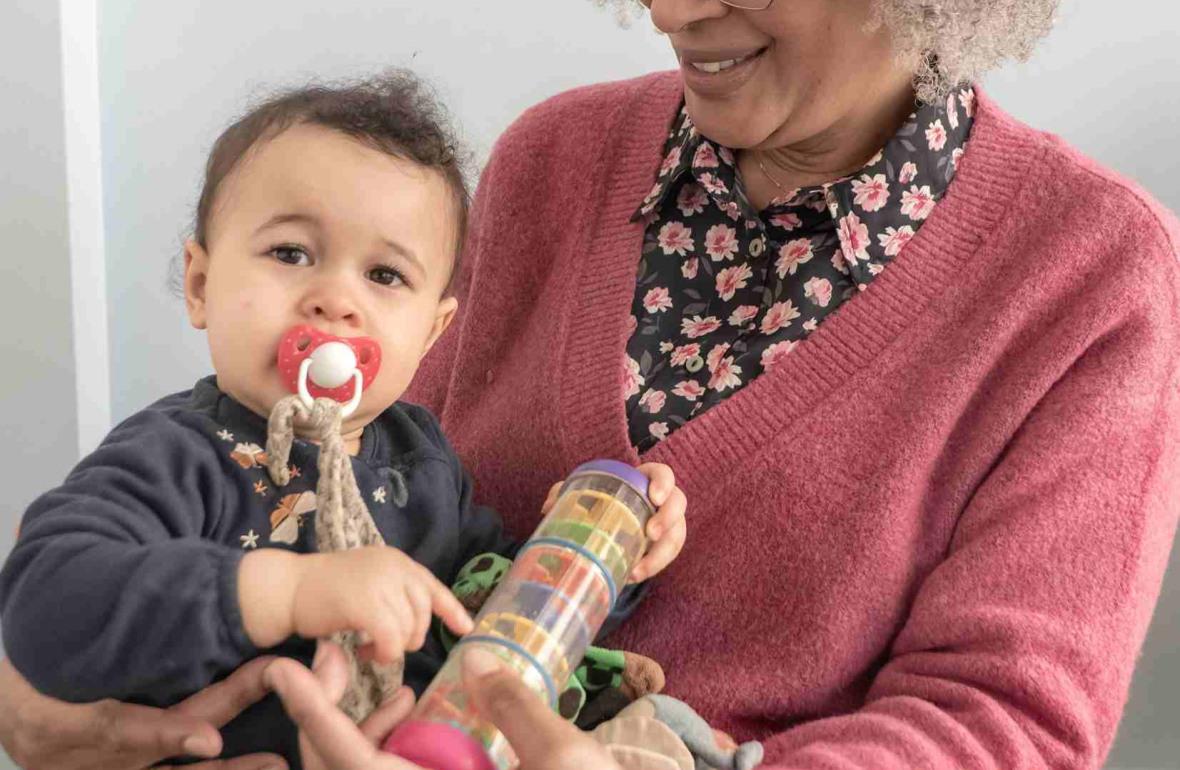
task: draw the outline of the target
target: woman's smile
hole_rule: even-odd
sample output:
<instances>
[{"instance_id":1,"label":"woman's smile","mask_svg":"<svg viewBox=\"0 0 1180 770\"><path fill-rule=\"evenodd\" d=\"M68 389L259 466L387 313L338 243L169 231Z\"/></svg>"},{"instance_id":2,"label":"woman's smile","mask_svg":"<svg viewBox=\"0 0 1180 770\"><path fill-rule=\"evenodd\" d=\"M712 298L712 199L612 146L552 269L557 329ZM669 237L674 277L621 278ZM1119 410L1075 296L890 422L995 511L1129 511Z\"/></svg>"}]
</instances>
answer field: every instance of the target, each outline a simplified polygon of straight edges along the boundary
<instances>
[{"instance_id":1,"label":"woman's smile","mask_svg":"<svg viewBox=\"0 0 1180 770\"><path fill-rule=\"evenodd\" d=\"M681 70L686 86L699 96L722 96L737 90L755 75L768 47L748 48L740 49L682 49L677 51Z\"/></svg>"}]
</instances>

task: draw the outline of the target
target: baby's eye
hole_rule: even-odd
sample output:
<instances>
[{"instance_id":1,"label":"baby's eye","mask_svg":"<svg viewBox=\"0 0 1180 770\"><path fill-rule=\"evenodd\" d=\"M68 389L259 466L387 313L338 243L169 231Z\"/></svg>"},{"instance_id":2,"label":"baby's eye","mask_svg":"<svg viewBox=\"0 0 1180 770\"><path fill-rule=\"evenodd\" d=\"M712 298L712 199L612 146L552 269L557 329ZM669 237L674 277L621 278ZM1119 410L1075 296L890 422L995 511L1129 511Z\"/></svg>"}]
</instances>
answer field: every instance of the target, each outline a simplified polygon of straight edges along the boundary
<instances>
[{"instance_id":1,"label":"baby's eye","mask_svg":"<svg viewBox=\"0 0 1180 770\"><path fill-rule=\"evenodd\" d=\"M394 268L386 266L379 266L370 269L368 273L368 279L385 286L395 286L401 284L405 284L404 278L400 272Z\"/></svg>"},{"instance_id":2,"label":"baby's eye","mask_svg":"<svg viewBox=\"0 0 1180 770\"><path fill-rule=\"evenodd\" d=\"M303 248L295 246L279 246L270 250L269 254L273 255L278 261L284 264L296 266L307 266L311 264L311 258Z\"/></svg>"}]
</instances>

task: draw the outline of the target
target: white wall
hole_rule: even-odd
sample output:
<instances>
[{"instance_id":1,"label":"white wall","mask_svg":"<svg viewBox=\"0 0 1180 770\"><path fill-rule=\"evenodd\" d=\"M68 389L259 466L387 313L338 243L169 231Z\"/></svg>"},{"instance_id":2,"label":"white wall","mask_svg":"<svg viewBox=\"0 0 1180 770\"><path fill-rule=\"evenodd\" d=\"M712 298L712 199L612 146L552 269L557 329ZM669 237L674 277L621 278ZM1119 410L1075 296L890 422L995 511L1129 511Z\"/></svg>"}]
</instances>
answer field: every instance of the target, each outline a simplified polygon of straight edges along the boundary
<instances>
[{"instance_id":1,"label":"white wall","mask_svg":"<svg viewBox=\"0 0 1180 770\"><path fill-rule=\"evenodd\" d=\"M282 4L241 0L159 3L146 0L102 0L98 17L111 407L118 420L164 394L189 386L209 369L203 338L187 328L182 304L166 290L167 264L177 256L195 202L204 155L218 132L259 87L315 76L362 74L384 66L410 66L437 82L481 158L502 129L528 105L570 86L672 67L666 44L642 18L626 31L586 0L511 0L507 2L394 0L295 0ZM9 253L0 283L0 322L21 332L4 343L6 359L31 368L29 378L0 378L1 467L21 469L4 475L9 505L0 510L0 554L6 553L19 512L34 494L59 479L77 457L77 411L74 404L65 174L56 4L46 0L8 0L0 5L0 104L21 106L0 119L0 231ZM1176 138L1180 131L1180 8L1163 0L1124 0L1117 4L1065 0L1062 24L1030 64L990 76L984 86L1011 111L1033 125L1059 133L1093 157L1137 179L1174 210L1180 210ZM1180 574L1169 575L1110 767L1180 767L1180 731L1174 728L1180 705L1180 664L1172 652L1180 646Z\"/></svg>"},{"instance_id":2,"label":"white wall","mask_svg":"<svg viewBox=\"0 0 1180 770\"><path fill-rule=\"evenodd\" d=\"M0 377L0 476L4 492L0 516L0 556L10 551L19 515L37 495L61 481L78 458L71 320L71 291L58 6L45 0L8 0L0 6L0 104L7 106L0 118L0 239L4 254L0 277L0 327L3 331L3 361ZM15 767L0 750L0 770Z\"/></svg>"}]
</instances>

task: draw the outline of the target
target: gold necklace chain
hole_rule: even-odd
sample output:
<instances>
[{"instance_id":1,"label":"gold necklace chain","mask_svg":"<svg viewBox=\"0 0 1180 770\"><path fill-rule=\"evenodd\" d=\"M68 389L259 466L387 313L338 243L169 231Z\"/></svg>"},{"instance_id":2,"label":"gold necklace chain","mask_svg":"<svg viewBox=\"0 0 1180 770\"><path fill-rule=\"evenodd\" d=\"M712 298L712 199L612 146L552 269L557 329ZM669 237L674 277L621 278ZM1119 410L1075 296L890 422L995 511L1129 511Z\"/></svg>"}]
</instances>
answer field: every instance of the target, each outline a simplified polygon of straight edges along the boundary
<instances>
[{"instance_id":1,"label":"gold necklace chain","mask_svg":"<svg viewBox=\"0 0 1180 770\"><path fill-rule=\"evenodd\" d=\"M785 194L789 191L776 179L770 173L764 164L758 151L754 151L756 161L764 174L781 192Z\"/></svg>"}]
</instances>

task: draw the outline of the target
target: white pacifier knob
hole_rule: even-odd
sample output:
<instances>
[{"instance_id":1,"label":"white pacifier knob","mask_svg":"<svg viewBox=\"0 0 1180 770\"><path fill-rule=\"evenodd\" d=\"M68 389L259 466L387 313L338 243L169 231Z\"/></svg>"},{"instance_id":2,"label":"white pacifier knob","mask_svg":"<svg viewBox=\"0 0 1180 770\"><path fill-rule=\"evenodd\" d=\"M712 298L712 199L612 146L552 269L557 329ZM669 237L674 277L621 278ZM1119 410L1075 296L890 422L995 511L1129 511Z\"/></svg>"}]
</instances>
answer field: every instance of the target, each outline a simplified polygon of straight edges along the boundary
<instances>
[{"instance_id":1,"label":"white pacifier knob","mask_svg":"<svg viewBox=\"0 0 1180 770\"><path fill-rule=\"evenodd\" d=\"M313 382L323 388L330 389L341 386L351 379L357 367L357 357L349 345L336 341L330 341L320 345L308 356L311 362L308 373Z\"/></svg>"},{"instance_id":2,"label":"white pacifier knob","mask_svg":"<svg viewBox=\"0 0 1180 770\"><path fill-rule=\"evenodd\" d=\"M342 415L348 418L355 410L361 401L363 385L363 375L357 366L357 358L351 347L339 341L329 341L320 345L301 363L298 381L299 395L304 404L310 408L314 401L307 388L307 380L310 376L313 383L324 389L332 389L342 386L351 379L356 382L352 399L342 408Z\"/></svg>"}]
</instances>

